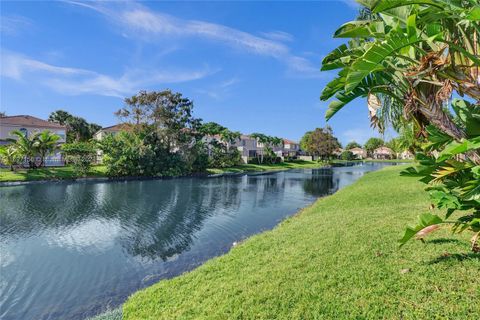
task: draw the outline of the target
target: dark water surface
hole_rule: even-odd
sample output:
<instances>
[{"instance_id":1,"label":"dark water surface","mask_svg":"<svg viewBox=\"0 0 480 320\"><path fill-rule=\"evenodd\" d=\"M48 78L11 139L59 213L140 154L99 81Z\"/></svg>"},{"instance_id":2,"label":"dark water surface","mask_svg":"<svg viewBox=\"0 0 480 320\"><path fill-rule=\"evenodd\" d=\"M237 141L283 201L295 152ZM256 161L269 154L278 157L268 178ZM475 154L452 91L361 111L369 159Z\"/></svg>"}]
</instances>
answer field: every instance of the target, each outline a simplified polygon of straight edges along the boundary
<instances>
[{"instance_id":1,"label":"dark water surface","mask_svg":"<svg viewBox=\"0 0 480 320\"><path fill-rule=\"evenodd\" d=\"M330 194L356 180L366 172L376 170L388 164L367 163L348 167L295 170L262 175L210 178L183 178L179 179L97 183L74 183L64 182L0 188L0 320L83 319L119 305L132 293L161 279L171 277L192 269L208 259L228 251L234 242L270 228L321 196Z\"/></svg>"}]
</instances>

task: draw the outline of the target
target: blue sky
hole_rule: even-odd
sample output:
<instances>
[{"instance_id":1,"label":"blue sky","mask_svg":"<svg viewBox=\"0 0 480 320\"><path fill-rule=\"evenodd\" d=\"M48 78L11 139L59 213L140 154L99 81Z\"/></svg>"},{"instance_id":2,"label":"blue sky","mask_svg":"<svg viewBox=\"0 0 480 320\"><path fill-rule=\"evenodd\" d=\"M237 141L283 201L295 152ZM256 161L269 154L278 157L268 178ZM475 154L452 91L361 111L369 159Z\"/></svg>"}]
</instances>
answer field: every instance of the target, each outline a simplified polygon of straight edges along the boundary
<instances>
[{"instance_id":1,"label":"blue sky","mask_svg":"<svg viewBox=\"0 0 480 320\"><path fill-rule=\"evenodd\" d=\"M167 88L181 92L195 102L195 115L206 121L214 121L243 133L260 132L297 140L308 130L325 125L324 114L328 103L318 101L323 86L336 74L319 72L321 59L340 43L331 36L338 26L354 18L357 10L352 1L275 2L118 2L43 1L39 2L1 1L1 86L0 109L9 115L29 114L43 118L56 109L63 109L104 126L115 124L117 120L112 113L122 106L124 97L130 96L141 90L161 90ZM364 101L358 100L340 112L329 122L338 138L344 143L354 139L362 143L375 133L369 128L368 112Z\"/></svg>"}]
</instances>

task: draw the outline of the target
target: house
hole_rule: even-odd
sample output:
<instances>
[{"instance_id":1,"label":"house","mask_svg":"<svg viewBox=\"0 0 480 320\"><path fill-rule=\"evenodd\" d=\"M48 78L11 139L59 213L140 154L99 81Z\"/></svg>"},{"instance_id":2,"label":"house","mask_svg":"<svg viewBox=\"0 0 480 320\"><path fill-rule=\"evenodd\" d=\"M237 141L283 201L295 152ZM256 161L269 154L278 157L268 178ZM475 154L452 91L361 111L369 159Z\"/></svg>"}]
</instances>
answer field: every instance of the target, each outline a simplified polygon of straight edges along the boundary
<instances>
[{"instance_id":1,"label":"house","mask_svg":"<svg viewBox=\"0 0 480 320\"><path fill-rule=\"evenodd\" d=\"M367 151L364 149L357 147L356 147L349 150L348 151L352 152L353 155L358 159L363 159L367 158Z\"/></svg>"},{"instance_id":2,"label":"house","mask_svg":"<svg viewBox=\"0 0 480 320\"><path fill-rule=\"evenodd\" d=\"M395 155L395 154L390 148L383 146L374 150L373 154L373 158L376 159L393 159Z\"/></svg>"},{"instance_id":3,"label":"house","mask_svg":"<svg viewBox=\"0 0 480 320\"><path fill-rule=\"evenodd\" d=\"M400 152L399 158L405 160L410 159L414 159L414 155L408 150L406 150L401 153Z\"/></svg>"},{"instance_id":4,"label":"house","mask_svg":"<svg viewBox=\"0 0 480 320\"><path fill-rule=\"evenodd\" d=\"M283 154L281 154L285 157L293 157L297 156L300 151L300 144L291 140L287 139L283 139Z\"/></svg>"},{"instance_id":5,"label":"house","mask_svg":"<svg viewBox=\"0 0 480 320\"><path fill-rule=\"evenodd\" d=\"M345 150L341 148L338 148L334 150L332 154L338 158L340 157Z\"/></svg>"},{"instance_id":6,"label":"house","mask_svg":"<svg viewBox=\"0 0 480 320\"><path fill-rule=\"evenodd\" d=\"M16 137L10 134L13 131L18 130L24 133L27 137L33 134L47 130L61 137L60 138L57 143L62 144L66 142L66 136L67 130L66 126L51 122L29 115L17 115L15 116L10 116L0 117L0 145L4 145L10 142L6 139L15 139ZM45 166L52 166L65 165L61 154L58 149L54 154L46 157L45 162Z\"/></svg>"},{"instance_id":7,"label":"house","mask_svg":"<svg viewBox=\"0 0 480 320\"><path fill-rule=\"evenodd\" d=\"M121 123L123 124L112 125L114 126L105 127L96 132L93 136L93 139L100 141L108 135L115 135L122 131L127 131L131 130L132 127L133 126L127 123Z\"/></svg>"},{"instance_id":8,"label":"house","mask_svg":"<svg viewBox=\"0 0 480 320\"><path fill-rule=\"evenodd\" d=\"M238 139L230 145L237 148L241 155L242 160L244 163L248 163L248 159L256 157L258 152L260 152L260 148L264 148L258 145L258 141L254 138L247 135L242 134L239 139Z\"/></svg>"},{"instance_id":9,"label":"house","mask_svg":"<svg viewBox=\"0 0 480 320\"><path fill-rule=\"evenodd\" d=\"M115 135L122 131L127 131L132 130L132 125L127 123L122 123L115 125L111 126L102 128L93 135L93 139L98 141L102 141L106 136L111 135ZM100 164L101 162L102 164L103 156L103 151L99 149L97 149L96 156L96 162Z\"/></svg>"}]
</instances>

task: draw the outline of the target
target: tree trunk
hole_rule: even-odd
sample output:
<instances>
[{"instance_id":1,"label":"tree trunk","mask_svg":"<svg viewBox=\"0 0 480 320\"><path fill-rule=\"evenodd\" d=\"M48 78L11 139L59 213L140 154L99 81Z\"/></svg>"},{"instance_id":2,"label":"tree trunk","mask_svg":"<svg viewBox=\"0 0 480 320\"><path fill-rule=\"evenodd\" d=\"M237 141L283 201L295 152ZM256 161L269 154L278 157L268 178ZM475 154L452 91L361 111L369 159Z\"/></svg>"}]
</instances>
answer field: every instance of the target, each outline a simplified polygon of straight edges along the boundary
<instances>
[{"instance_id":1,"label":"tree trunk","mask_svg":"<svg viewBox=\"0 0 480 320\"><path fill-rule=\"evenodd\" d=\"M431 108L420 108L420 112L428 121L430 123L438 128L457 141L461 141L462 139L467 138L465 132L455 124L451 118L445 113L440 105L434 102L430 104ZM470 151L466 153L468 158L476 164L480 164L480 155L474 151Z\"/></svg>"}]
</instances>

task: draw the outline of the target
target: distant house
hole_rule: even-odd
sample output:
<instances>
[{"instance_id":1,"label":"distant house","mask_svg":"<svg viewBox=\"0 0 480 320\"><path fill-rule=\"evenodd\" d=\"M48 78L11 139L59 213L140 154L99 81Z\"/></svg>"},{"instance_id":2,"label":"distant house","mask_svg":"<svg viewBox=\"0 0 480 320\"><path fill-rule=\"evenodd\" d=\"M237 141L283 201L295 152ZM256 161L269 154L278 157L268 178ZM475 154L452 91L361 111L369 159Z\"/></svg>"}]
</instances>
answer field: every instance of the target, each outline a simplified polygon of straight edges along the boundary
<instances>
[{"instance_id":1,"label":"distant house","mask_svg":"<svg viewBox=\"0 0 480 320\"><path fill-rule=\"evenodd\" d=\"M230 144L238 149L241 154L242 161L245 163L248 163L248 159L256 157L258 152L260 152L260 148L261 148L258 144L257 139L254 138L248 135L244 135L242 134L239 139L237 139L234 143Z\"/></svg>"},{"instance_id":2,"label":"distant house","mask_svg":"<svg viewBox=\"0 0 480 320\"><path fill-rule=\"evenodd\" d=\"M100 141L108 135L115 135L122 131L129 131L132 129L132 125L131 125L127 123L121 123L123 124L112 125L114 126L105 127L96 132L93 136L94 140Z\"/></svg>"},{"instance_id":3,"label":"distant house","mask_svg":"<svg viewBox=\"0 0 480 320\"><path fill-rule=\"evenodd\" d=\"M10 116L0 117L0 145L4 145L9 143L6 139L14 139L17 137L11 134L11 132L17 130L23 133L28 137L36 133L47 130L61 137L60 138L57 143L62 144L66 142L66 136L67 130L66 126L51 122L35 117L28 115L18 115L14 116ZM46 157L45 162L45 166L54 166L65 165L59 150L56 150L54 154Z\"/></svg>"},{"instance_id":4,"label":"distant house","mask_svg":"<svg viewBox=\"0 0 480 320\"><path fill-rule=\"evenodd\" d=\"M300 151L300 144L294 141L287 139L283 139L283 152L282 156L287 157L293 157L297 156Z\"/></svg>"},{"instance_id":5,"label":"distant house","mask_svg":"<svg viewBox=\"0 0 480 320\"><path fill-rule=\"evenodd\" d=\"M352 152L353 155L358 159L363 159L367 158L367 151L364 149L357 147L356 147L349 150L348 151Z\"/></svg>"},{"instance_id":6,"label":"distant house","mask_svg":"<svg viewBox=\"0 0 480 320\"><path fill-rule=\"evenodd\" d=\"M341 155L345 150L341 148L337 148L337 149L333 151L333 155L337 157L338 159Z\"/></svg>"},{"instance_id":7,"label":"distant house","mask_svg":"<svg viewBox=\"0 0 480 320\"><path fill-rule=\"evenodd\" d=\"M102 141L106 136L111 135L115 135L123 131L128 131L132 130L132 125L127 123L121 123L123 124L112 125L114 126L105 127L96 132L93 136L93 139L98 141ZM103 159L103 151L99 149L98 148L96 153L97 163L102 163Z\"/></svg>"},{"instance_id":8,"label":"distant house","mask_svg":"<svg viewBox=\"0 0 480 320\"><path fill-rule=\"evenodd\" d=\"M406 160L407 159L414 159L414 156L410 151L406 150L401 153L400 152L399 158L402 159Z\"/></svg>"},{"instance_id":9,"label":"distant house","mask_svg":"<svg viewBox=\"0 0 480 320\"><path fill-rule=\"evenodd\" d=\"M395 155L395 154L392 149L391 149L387 147L383 146L374 150L373 154L373 158L376 159L393 159Z\"/></svg>"}]
</instances>

